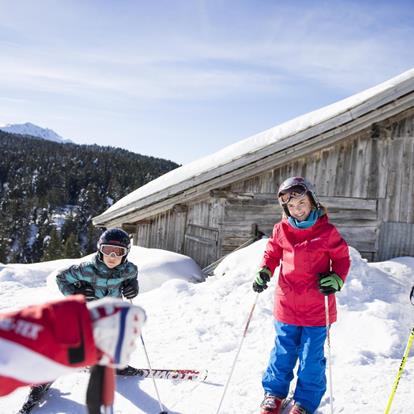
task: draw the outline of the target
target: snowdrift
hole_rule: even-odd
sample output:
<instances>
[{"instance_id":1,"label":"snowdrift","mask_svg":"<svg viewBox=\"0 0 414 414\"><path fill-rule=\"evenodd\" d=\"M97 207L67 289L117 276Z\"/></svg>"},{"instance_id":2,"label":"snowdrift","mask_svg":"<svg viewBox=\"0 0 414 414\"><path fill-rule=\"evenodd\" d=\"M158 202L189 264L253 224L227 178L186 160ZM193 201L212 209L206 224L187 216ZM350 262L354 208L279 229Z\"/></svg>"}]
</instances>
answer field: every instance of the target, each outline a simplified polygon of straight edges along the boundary
<instances>
[{"instance_id":1,"label":"snowdrift","mask_svg":"<svg viewBox=\"0 0 414 414\"><path fill-rule=\"evenodd\" d=\"M175 384L167 380L157 380L162 402L170 414L215 414L243 331L247 316L255 298L251 285L267 240L262 240L227 257L215 271L215 275L200 283L193 283L198 277L184 263L164 263L164 251L158 251L156 257L147 262L153 276L159 274L180 274L181 278L172 278L140 295L133 301L147 309L148 320L143 333L153 368L172 368L209 369L209 376L204 383L185 383ZM335 413L376 414L384 411L414 318L414 309L408 298L410 288L414 282L414 257L399 258L380 263L368 263L351 247L352 267L343 291L338 294L338 321L331 330ZM221 411L222 414L256 414L262 397L261 378L274 338L272 315L274 280L260 296ZM2 307L15 307L51 296L53 291L43 282L48 264L38 264L20 268L21 278L4 272L12 265L0 269L0 302ZM47 402L34 413L85 413L83 406L87 376L85 372L58 379L51 388ZM159 413L159 408L151 380L128 379L120 378L117 383L115 412L128 414ZM412 387L414 383L414 361L409 358L392 407L392 413L412 413ZM0 400L0 412L5 414L17 412L28 390L22 389ZM140 348L134 353L131 366L146 367L144 351ZM325 414L330 412L327 395L316 413ZM137 250L136 263L143 261L143 251ZM10 290L14 292L14 301L5 306L5 300L11 300ZM28 282L31 273L37 284Z\"/></svg>"}]
</instances>

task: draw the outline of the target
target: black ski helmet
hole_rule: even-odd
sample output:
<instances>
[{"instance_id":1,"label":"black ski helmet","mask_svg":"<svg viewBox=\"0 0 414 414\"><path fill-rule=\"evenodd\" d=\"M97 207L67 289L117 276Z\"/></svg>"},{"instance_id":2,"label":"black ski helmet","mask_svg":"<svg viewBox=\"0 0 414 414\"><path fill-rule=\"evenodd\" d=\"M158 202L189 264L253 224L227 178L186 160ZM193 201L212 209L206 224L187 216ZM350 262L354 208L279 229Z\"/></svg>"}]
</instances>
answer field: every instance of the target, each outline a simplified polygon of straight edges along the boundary
<instances>
[{"instance_id":1,"label":"black ski helmet","mask_svg":"<svg viewBox=\"0 0 414 414\"><path fill-rule=\"evenodd\" d=\"M123 247L127 249L127 253L122 260L122 264L125 260L130 250L131 244L129 236L125 231L119 228L112 228L108 229L102 233L97 243L98 252L102 261L102 254L100 250L101 245L105 244L110 245Z\"/></svg>"},{"instance_id":2,"label":"black ski helmet","mask_svg":"<svg viewBox=\"0 0 414 414\"><path fill-rule=\"evenodd\" d=\"M282 182L283 183L279 186L278 195L279 204L280 204L284 210L285 213L289 218L290 214L287 205L281 201L281 195L291 192L295 191L295 188L306 191L305 192L309 197L312 203L315 208L319 208L320 206L315 190L314 185L304 178L302 177L291 177Z\"/></svg>"}]
</instances>

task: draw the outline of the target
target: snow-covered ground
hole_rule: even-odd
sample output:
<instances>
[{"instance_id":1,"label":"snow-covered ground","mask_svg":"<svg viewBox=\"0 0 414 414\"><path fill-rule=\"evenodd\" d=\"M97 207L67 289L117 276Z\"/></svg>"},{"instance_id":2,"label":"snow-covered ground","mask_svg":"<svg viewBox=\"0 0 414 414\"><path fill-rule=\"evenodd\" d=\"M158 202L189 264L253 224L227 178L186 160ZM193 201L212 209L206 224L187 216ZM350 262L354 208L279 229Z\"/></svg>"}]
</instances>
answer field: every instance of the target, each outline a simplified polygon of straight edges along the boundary
<instances>
[{"instance_id":1,"label":"snow-covered ground","mask_svg":"<svg viewBox=\"0 0 414 414\"><path fill-rule=\"evenodd\" d=\"M160 250L133 248L130 259L140 267L141 294L133 301L146 309L148 317L143 333L153 368L173 368L208 369L209 375L204 383L186 383L174 384L167 380L157 380L161 399L170 414L215 414L243 332L247 316L257 295L250 288L266 242L262 240L229 256L218 267L214 276L201 283L195 283L202 280L200 270L191 259ZM335 413L356 414L375 414L384 412L414 319L414 309L408 298L410 288L414 283L414 257L405 257L378 263L368 263L352 248L352 266L350 274L342 292L337 295L339 316L331 331L332 360ZM260 295L225 399L220 412L224 414L257 414L262 395L261 378L274 338L272 319L273 281L271 287ZM52 279L56 269L77 261L64 260L30 265L0 265L0 310L11 309L60 297ZM85 413L84 402L88 377L85 372L57 379L50 391L47 401L32 413ZM156 414L160 411L151 379L122 378L117 381L115 413L136 414L141 413ZM391 413L413 413L414 360L410 356L398 388ZM28 390L23 388L0 400L0 414L17 413ZM139 367L147 367L143 350L139 346L130 364ZM329 414L328 396L325 396L317 413Z\"/></svg>"}]
</instances>

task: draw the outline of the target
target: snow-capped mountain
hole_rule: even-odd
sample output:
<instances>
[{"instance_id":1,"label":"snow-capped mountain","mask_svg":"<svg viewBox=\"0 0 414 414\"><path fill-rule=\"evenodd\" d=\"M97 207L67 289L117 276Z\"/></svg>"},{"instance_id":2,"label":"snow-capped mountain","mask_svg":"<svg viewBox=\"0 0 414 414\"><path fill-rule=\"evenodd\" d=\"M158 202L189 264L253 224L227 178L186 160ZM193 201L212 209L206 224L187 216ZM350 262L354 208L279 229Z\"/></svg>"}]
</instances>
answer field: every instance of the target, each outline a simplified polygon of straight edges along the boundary
<instances>
[{"instance_id":1,"label":"snow-capped mountain","mask_svg":"<svg viewBox=\"0 0 414 414\"><path fill-rule=\"evenodd\" d=\"M0 126L0 130L10 133L24 135L28 135L41 138L47 140L62 143L72 143L72 141L68 139L62 137L52 130L47 128L43 128L34 124L28 122L21 124L7 124L3 126Z\"/></svg>"}]
</instances>

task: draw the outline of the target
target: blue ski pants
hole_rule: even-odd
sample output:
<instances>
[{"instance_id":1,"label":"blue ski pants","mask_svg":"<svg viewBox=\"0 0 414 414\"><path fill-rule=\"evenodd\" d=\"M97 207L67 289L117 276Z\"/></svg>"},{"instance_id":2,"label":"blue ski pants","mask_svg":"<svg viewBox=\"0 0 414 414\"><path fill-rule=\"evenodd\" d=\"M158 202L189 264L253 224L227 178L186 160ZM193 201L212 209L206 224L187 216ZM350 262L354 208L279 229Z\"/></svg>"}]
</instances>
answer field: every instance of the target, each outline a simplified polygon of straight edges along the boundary
<instances>
[{"instance_id":1,"label":"blue ski pants","mask_svg":"<svg viewBox=\"0 0 414 414\"><path fill-rule=\"evenodd\" d=\"M294 400L310 413L313 413L317 408L326 390L326 377L325 373L326 361L324 354L324 344L326 337L326 327L305 327L286 324L275 320L276 337L275 340L275 345L271 352L268 366L262 378L262 384L265 391L267 393L284 398L288 395L290 383L294 377L293 372L298 359L297 382L294 394Z\"/></svg>"}]
</instances>

